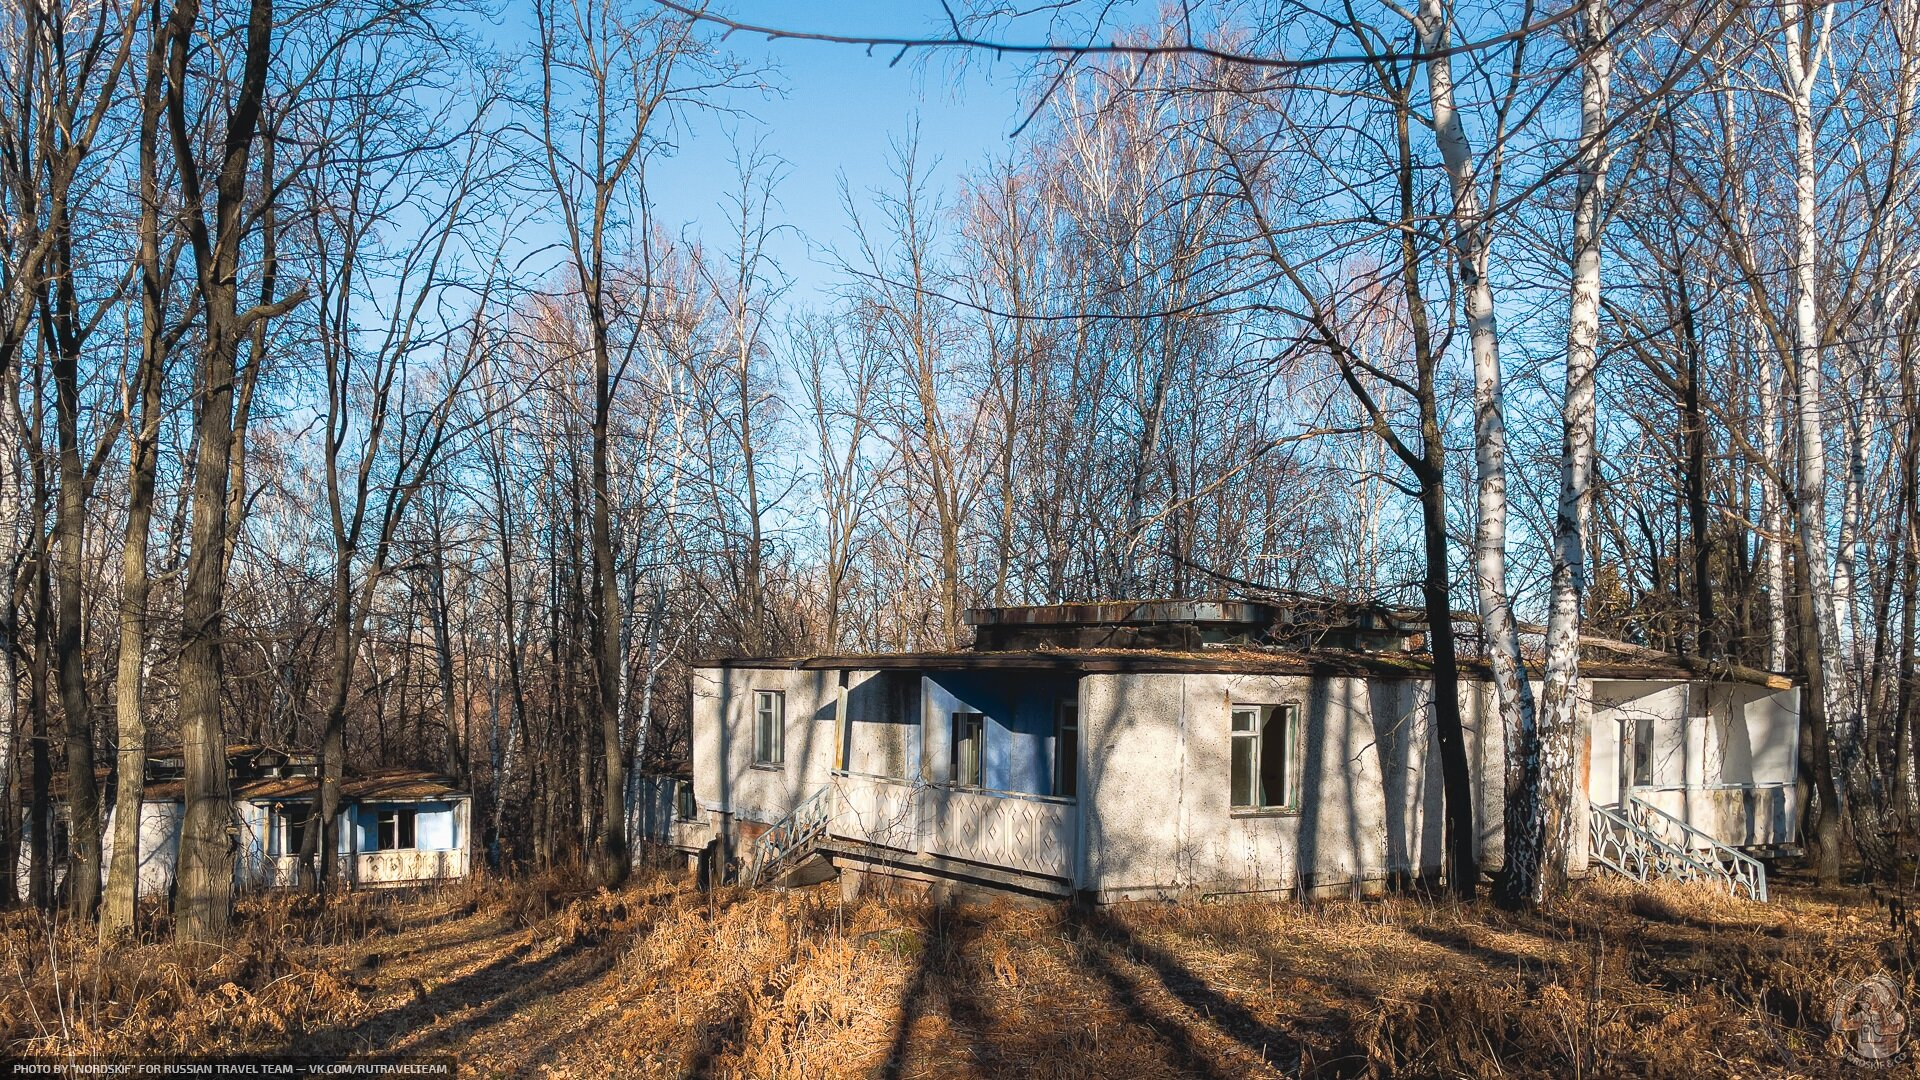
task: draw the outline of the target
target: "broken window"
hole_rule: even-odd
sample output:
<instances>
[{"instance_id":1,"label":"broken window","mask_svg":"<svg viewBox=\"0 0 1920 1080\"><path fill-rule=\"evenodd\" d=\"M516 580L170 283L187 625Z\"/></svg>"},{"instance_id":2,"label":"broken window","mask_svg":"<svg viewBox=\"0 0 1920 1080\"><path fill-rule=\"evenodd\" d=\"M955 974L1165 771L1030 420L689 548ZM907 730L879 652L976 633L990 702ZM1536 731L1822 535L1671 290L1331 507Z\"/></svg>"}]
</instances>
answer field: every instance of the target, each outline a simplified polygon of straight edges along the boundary
<instances>
[{"instance_id":1,"label":"broken window","mask_svg":"<svg viewBox=\"0 0 1920 1080\"><path fill-rule=\"evenodd\" d=\"M779 691L754 691L754 716L753 764L777 766L784 763L784 693Z\"/></svg>"},{"instance_id":2,"label":"broken window","mask_svg":"<svg viewBox=\"0 0 1920 1080\"><path fill-rule=\"evenodd\" d=\"M692 821L697 820L697 805L695 801L693 783L689 780L681 780L676 782L676 817L682 821Z\"/></svg>"},{"instance_id":3,"label":"broken window","mask_svg":"<svg viewBox=\"0 0 1920 1080\"><path fill-rule=\"evenodd\" d=\"M952 716L952 782L957 786L976 787L982 786L983 729L983 715L976 712L954 712Z\"/></svg>"},{"instance_id":4,"label":"broken window","mask_svg":"<svg viewBox=\"0 0 1920 1080\"><path fill-rule=\"evenodd\" d=\"M416 847L415 833L416 811L409 808L384 810L377 812L377 850L389 850L412 849Z\"/></svg>"},{"instance_id":5,"label":"broken window","mask_svg":"<svg viewBox=\"0 0 1920 1080\"><path fill-rule=\"evenodd\" d=\"M1274 705L1234 705L1232 710L1230 798L1233 809L1260 810L1289 810L1298 808L1296 757L1298 753L1298 706L1293 704Z\"/></svg>"},{"instance_id":6,"label":"broken window","mask_svg":"<svg viewBox=\"0 0 1920 1080\"><path fill-rule=\"evenodd\" d=\"M1077 767L1079 732L1077 701L1061 701L1057 708L1055 718L1055 743L1053 795L1071 798L1077 797Z\"/></svg>"},{"instance_id":7,"label":"broken window","mask_svg":"<svg viewBox=\"0 0 1920 1080\"><path fill-rule=\"evenodd\" d=\"M282 803L273 806L269 837L269 855L290 856L302 854L312 807L304 804Z\"/></svg>"}]
</instances>

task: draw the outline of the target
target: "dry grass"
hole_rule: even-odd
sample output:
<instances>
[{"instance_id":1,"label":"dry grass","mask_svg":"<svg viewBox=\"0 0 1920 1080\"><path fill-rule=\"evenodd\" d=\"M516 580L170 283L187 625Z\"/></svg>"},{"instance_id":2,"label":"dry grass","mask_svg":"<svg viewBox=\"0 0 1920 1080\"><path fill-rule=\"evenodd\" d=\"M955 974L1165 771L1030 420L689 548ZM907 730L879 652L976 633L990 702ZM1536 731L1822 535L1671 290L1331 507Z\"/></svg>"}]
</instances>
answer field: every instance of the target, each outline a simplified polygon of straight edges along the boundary
<instances>
[{"instance_id":1,"label":"dry grass","mask_svg":"<svg viewBox=\"0 0 1920 1080\"><path fill-rule=\"evenodd\" d=\"M1791 890L1771 906L1738 903L1705 891L1595 883L1543 914L1525 916L1408 898L1369 902L1146 905L1082 912L1062 907L939 904L900 894L843 905L834 886L790 893L694 892L678 874L657 870L615 893L583 891L563 875L511 882L488 878L416 897L358 895L328 906L282 896L248 898L237 942L223 950L192 950L150 940L103 955L70 930L15 911L2 920L7 956L0 964L0 1054L109 1054L235 1051L455 1053L469 1075L1227 1077L1264 1075L1606 1077L1850 1075L1826 1027L1826 1005L1839 982L1886 970L1911 987L1916 931L1863 894Z\"/></svg>"}]
</instances>

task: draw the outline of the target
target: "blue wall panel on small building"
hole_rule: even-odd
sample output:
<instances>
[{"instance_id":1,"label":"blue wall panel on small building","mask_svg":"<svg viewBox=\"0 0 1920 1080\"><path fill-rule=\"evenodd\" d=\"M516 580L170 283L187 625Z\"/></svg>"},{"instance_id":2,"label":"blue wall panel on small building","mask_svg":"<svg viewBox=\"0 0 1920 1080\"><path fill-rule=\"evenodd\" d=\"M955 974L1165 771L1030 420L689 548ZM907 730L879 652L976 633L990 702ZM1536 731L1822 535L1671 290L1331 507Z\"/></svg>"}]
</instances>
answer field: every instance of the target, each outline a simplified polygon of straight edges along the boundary
<instances>
[{"instance_id":1,"label":"blue wall panel on small building","mask_svg":"<svg viewBox=\"0 0 1920 1080\"><path fill-rule=\"evenodd\" d=\"M977 712L983 715L982 786L990 789L1043 795L1052 794L1056 711L1062 701L1076 701L1075 681L1070 677L998 672L994 673L941 673L925 675L923 697L926 703L927 742L938 778L951 781L952 715L957 712Z\"/></svg>"}]
</instances>

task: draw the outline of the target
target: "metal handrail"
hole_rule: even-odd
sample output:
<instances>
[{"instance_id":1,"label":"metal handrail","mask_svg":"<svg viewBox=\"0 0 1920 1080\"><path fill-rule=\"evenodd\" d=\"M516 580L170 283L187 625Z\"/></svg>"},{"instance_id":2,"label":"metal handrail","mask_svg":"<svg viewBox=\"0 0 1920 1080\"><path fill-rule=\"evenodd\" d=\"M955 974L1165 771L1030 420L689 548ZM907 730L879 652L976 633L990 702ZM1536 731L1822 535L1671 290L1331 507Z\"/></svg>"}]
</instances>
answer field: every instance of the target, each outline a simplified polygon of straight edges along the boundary
<instances>
[{"instance_id":1,"label":"metal handrail","mask_svg":"<svg viewBox=\"0 0 1920 1080\"><path fill-rule=\"evenodd\" d=\"M760 880L795 852L811 844L826 832L832 818L831 809L832 786L828 785L816 790L786 815L758 837L754 844L754 854L747 877L748 887L758 886Z\"/></svg>"},{"instance_id":2,"label":"metal handrail","mask_svg":"<svg viewBox=\"0 0 1920 1080\"><path fill-rule=\"evenodd\" d=\"M1723 842L1716 837L1630 793L1629 804L1637 810L1655 815L1671 828L1678 829L1683 842L1680 846L1689 850L1702 847L1712 852L1714 861L1726 867L1730 879L1745 887L1750 897L1765 903L1768 898L1765 866L1755 858Z\"/></svg>"},{"instance_id":3,"label":"metal handrail","mask_svg":"<svg viewBox=\"0 0 1920 1080\"><path fill-rule=\"evenodd\" d=\"M1733 896L1744 892L1749 898L1764 902L1768 898L1763 864L1716 841L1717 846L1738 857L1728 862L1697 857L1693 852L1662 837L1649 825L1648 809L1676 822L1691 833L1700 831L1658 810L1631 799L1622 807L1624 814L1598 804L1590 804L1589 827L1590 850L1594 859L1624 876L1643 882L1653 878L1678 881L1711 880L1727 888Z\"/></svg>"}]
</instances>

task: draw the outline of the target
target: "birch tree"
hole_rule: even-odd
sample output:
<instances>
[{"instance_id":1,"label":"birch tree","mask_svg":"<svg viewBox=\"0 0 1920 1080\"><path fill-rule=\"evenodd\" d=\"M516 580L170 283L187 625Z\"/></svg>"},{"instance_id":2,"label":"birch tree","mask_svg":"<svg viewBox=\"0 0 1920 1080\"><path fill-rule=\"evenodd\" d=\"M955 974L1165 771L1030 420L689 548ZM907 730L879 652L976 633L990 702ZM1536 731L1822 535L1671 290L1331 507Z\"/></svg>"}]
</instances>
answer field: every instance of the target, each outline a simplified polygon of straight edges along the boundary
<instances>
[{"instance_id":1,"label":"birch tree","mask_svg":"<svg viewBox=\"0 0 1920 1080\"><path fill-rule=\"evenodd\" d=\"M1573 250L1565 370L1559 497L1555 516L1545 682L1541 702L1540 749L1522 761L1521 788L1540 791L1536 810L1508 821L1509 833L1521 832L1521 852L1543 851L1543 868L1534 885L1534 899L1565 886L1580 819L1577 808L1579 741L1585 733L1586 719L1579 671L1582 607L1589 580L1586 558L1595 446L1595 385L1600 327L1603 231L1601 219L1610 154L1608 136L1613 67L1613 30L1608 0L1584 0L1576 32L1581 75L1579 144L1574 158Z\"/></svg>"}]
</instances>

